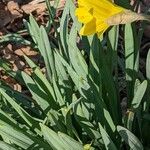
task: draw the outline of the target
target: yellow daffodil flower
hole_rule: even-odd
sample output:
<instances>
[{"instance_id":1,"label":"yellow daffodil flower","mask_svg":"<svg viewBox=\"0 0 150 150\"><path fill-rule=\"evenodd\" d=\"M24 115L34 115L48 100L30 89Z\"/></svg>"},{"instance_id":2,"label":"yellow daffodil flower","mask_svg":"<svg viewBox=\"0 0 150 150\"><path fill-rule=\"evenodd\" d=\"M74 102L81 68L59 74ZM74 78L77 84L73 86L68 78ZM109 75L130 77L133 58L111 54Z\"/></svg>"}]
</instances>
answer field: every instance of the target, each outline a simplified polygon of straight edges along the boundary
<instances>
[{"instance_id":1,"label":"yellow daffodil flower","mask_svg":"<svg viewBox=\"0 0 150 150\"><path fill-rule=\"evenodd\" d=\"M100 35L104 33L110 26L115 25L124 24L132 22L136 20L147 20L147 16L146 18L144 15L133 12L117 5L111 2L111 0L78 0L78 7L75 12L75 14L78 18L79 22L83 23L83 26L80 31L80 35L90 35L96 33L97 33Z\"/></svg>"}]
</instances>

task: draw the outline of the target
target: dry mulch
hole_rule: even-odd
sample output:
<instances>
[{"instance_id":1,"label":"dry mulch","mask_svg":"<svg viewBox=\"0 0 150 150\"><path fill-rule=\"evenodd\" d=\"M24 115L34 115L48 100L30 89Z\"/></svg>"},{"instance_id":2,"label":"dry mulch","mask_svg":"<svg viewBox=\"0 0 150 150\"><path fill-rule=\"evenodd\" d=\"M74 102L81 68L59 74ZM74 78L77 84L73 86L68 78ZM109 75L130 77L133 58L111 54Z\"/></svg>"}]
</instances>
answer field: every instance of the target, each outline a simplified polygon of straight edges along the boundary
<instances>
[{"instance_id":1,"label":"dry mulch","mask_svg":"<svg viewBox=\"0 0 150 150\"><path fill-rule=\"evenodd\" d=\"M45 0L0 0L0 38L4 35L11 33L15 33L19 31L24 29L23 20L24 19L28 19L28 18L31 12L32 13L39 24L46 24L47 19L48 21L48 16L46 10L46 5L44 1ZM15 71L19 70L24 71L29 74L31 74L31 70L27 64L26 63L23 57L24 53L26 55L33 60L36 64L40 64L42 66L41 70L45 73L45 69L42 61L40 56L38 52L34 50L29 46L21 45L18 43L7 43L0 46L0 59L3 59L8 61L10 65L12 70ZM0 68L0 80L1 80L8 84L12 88L21 92L22 91L22 87L11 77L7 75L6 74L2 68ZM61 12L64 6L65 2L65 1L61 0L58 6L58 15L60 10ZM28 33L27 32L20 34L24 37L28 37ZM54 4L54 0L50 0L51 5L53 5ZM56 16L59 17L59 15Z\"/></svg>"}]
</instances>

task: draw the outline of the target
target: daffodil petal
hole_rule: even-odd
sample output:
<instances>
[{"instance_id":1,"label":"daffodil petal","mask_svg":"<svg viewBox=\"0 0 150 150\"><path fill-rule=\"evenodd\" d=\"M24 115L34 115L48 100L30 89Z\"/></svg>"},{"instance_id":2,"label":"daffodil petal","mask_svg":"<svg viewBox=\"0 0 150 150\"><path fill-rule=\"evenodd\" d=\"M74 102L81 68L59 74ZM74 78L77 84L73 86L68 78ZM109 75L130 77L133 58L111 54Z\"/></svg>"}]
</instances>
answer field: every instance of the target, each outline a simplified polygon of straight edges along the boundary
<instances>
[{"instance_id":1,"label":"daffodil petal","mask_svg":"<svg viewBox=\"0 0 150 150\"><path fill-rule=\"evenodd\" d=\"M96 21L94 17L92 20L85 24L84 25L81 29L80 31L80 35L88 35L96 33Z\"/></svg>"},{"instance_id":2,"label":"daffodil petal","mask_svg":"<svg viewBox=\"0 0 150 150\"><path fill-rule=\"evenodd\" d=\"M99 33L104 33L109 27L109 25L108 24L104 22L99 20L100 21L96 21L96 31Z\"/></svg>"},{"instance_id":3,"label":"daffodil petal","mask_svg":"<svg viewBox=\"0 0 150 150\"><path fill-rule=\"evenodd\" d=\"M123 11L125 9L121 7L116 5L111 2L109 1L111 0L96 0L98 1L90 0L78 0L79 7L80 6L87 8L93 8L93 16L98 18L101 19L101 17L109 17Z\"/></svg>"},{"instance_id":4,"label":"daffodil petal","mask_svg":"<svg viewBox=\"0 0 150 150\"><path fill-rule=\"evenodd\" d=\"M84 23L88 23L91 19L92 21L93 17L90 13L89 10L90 12L90 10L83 8L77 8L75 12L75 14L78 18L79 22Z\"/></svg>"},{"instance_id":5,"label":"daffodil petal","mask_svg":"<svg viewBox=\"0 0 150 150\"><path fill-rule=\"evenodd\" d=\"M107 27L103 28L103 30L99 30L99 32L97 32L97 35L100 36L103 34L104 34L104 32L110 27Z\"/></svg>"}]
</instances>

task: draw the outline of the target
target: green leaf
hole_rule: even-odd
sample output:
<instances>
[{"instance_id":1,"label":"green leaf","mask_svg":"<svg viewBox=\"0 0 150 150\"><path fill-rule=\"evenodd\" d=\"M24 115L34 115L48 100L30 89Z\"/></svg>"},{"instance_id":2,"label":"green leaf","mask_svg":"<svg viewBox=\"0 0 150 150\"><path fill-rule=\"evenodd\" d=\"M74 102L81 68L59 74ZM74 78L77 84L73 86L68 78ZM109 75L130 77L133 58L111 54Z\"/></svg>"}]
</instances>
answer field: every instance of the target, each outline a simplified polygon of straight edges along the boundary
<instances>
[{"instance_id":1,"label":"green leaf","mask_svg":"<svg viewBox=\"0 0 150 150\"><path fill-rule=\"evenodd\" d=\"M7 138L7 140L8 140L13 143L14 143L19 146L25 149L27 148L34 143L31 139L19 131L18 131L10 126L6 125L1 123L1 120L0 123L0 135L3 137Z\"/></svg>"},{"instance_id":2,"label":"green leaf","mask_svg":"<svg viewBox=\"0 0 150 150\"><path fill-rule=\"evenodd\" d=\"M0 92L11 105L16 111L25 122L31 127L37 128L38 130L39 126L38 127L39 120L32 117L19 105L6 93L5 94L5 90L4 89L0 87Z\"/></svg>"},{"instance_id":3,"label":"green leaf","mask_svg":"<svg viewBox=\"0 0 150 150\"><path fill-rule=\"evenodd\" d=\"M118 57L120 57L116 54L118 54L117 47L118 49L119 32L119 26L113 26L109 32L108 33L108 38L107 43L108 47L107 45L108 57L109 55L108 59L108 63L110 67L111 72L114 72L115 74L115 76L114 77L117 88L118 88Z\"/></svg>"},{"instance_id":4,"label":"green leaf","mask_svg":"<svg viewBox=\"0 0 150 150\"><path fill-rule=\"evenodd\" d=\"M102 138L104 142L106 150L117 150L117 148L109 136L100 123L99 122L99 126L100 132L102 136Z\"/></svg>"},{"instance_id":5,"label":"green leaf","mask_svg":"<svg viewBox=\"0 0 150 150\"><path fill-rule=\"evenodd\" d=\"M64 8L62 16L60 22L60 37L64 51L64 55L67 59L68 57L68 29L69 15L69 1L67 0Z\"/></svg>"},{"instance_id":6,"label":"green leaf","mask_svg":"<svg viewBox=\"0 0 150 150\"><path fill-rule=\"evenodd\" d=\"M42 91L44 90L38 87L38 86L30 76L24 72L21 72L23 79L26 85L31 93L33 97L33 98L42 109L44 112L49 106L48 100L49 98L46 92L45 94L45 91Z\"/></svg>"},{"instance_id":7,"label":"green leaf","mask_svg":"<svg viewBox=\"0 0 150 150\"><path fill-rule=\"evenodd\" d=\"M89 60L93 63L90 64L92 65L96 68L93 69L97 70L98 68L98 72L96 76L95 74L97 73L90 73L93 74L95 76L95 80L93 79L95 81L90 81L92 82L90 85L93 90L94 94L93 96L95 96L97 104L95 106L97 107L97 111L101 110L99 109L101 106L102 111L100 114L100 111L97 115L99 114L100 118L99 116L99 119L102 119L102 115L101 117L100 115L104 110L104 115L106 115L104 119L105 121L105 118L110 125L113 130L114 130L114 128L112 120L113 119L116 124L118 123L120 118L119 119L118 107L118 103L117 99L118 99L117 95L117 91L115 85L113 77L105 59L105 54L101 44L100 41L96 35L93 38L92 45L91 47L93 52L91 52L94 57L93 60ZM99 90L96 90L95 86L96 82L98 84ZM103 86L103 93L107 93L107 95L103 94L103 99L102 96L102 87L100 86ZM94 60L97 67L95 67L94 62L93 64ZM108 108L109 106L109 112L108 110L107 106ZM111 115L111 117L109 113L113 114ZM105 99L105 102L102 100ZM99 59L98 57L99 55ZM99 79L99 83L98 81Z\"/></svg>"},{"instance_id":8,"label":"green leaf","mask_svg":"<svg viewBox=\"0 0 150 150\"><path fill-rule=\"evenodd\" d=\"M50 125L56 133L56 131L62 131L60 132L66 133L66 126L64 124L64 119L63 115L58 112L59 111L51 110L47 115L47 119L50 123Z\"/></svg>"},{"instance_id":9,"label":"green leaf","mask_svg":"<svg viewBox=\"0 0 150 150\"><path fill-rule=\"evenodd\" d=\"M74 1L70 0L67 0L69 4L69 10L71 11L69 11L74 24L79 32L79 30L80 30L82 26L81 22L80 24L76 16L75 15L76 5L75 7Z\"/></svg>"},{"instance_id":10,"label":"green leaf","mask_svg":"<svg viewBox=\"0 0 150 150\"><path fill-rule=\"evenodd\" d=\"M59 136L61 141L62 141L64 145L66 150L70 150L73 149L76 150L74 149L79 150L83 150L83 148L82 144L74 140L74 139L67 135L63 133L59 132L58 131L58 136Z\"/></svg>"},{"instance_id":11,"label":"green leaf","mask_svg":"<svg viewBox=\"0 0 150 150\"><path fill-rule=\"evenodd\" d=\"M74 69L78 75L84 78L86 78L86 77L88 74L88 67L80 50L78 49L76 41L77 37L77 31L74 24L73 24L70 32L69 39L69 46L68 44L69 51L68 49L69 53L70 63L71 63Z\"/></svg>"},{"instance_id":12,"label":"green leaf","mask_svg":"<svg viewBox=\"0 0 150 150\"><path fill-rule=\"evenodd\" d=\"M41 128L42 131L45 138L51 146L52 147L55 149L60 150L69 150L73 149L82 150L83 148L82 144L81 144L73 139L67 135L63 133L59 132L58 133L58 134L46 126L42 124L40 124Z\"/></svg>"},{"instance_id":13,"label":"green leaf","mask_svg":"<svg viewBox=\"0 0 150 150\"><path fill-rule=\"evenodd\" d=\"M40 28L40 40L38 42L38 46L40 51L42 55L43 56L47 71L47 74L50 80L51 82L53 77L54 78L56 79L56 72L55 68L54 55L50 45L49 39L45 29L42 25Z\"/></svg>"},{"instance_id":14,"label":"green leaf","mask_svg":"<svg viewBox=\"0 0 150 150\"><path fill-rule=\"evenodd\" d=\"M24 125L26 124L22 125L18 122L13 119L12 117L1 110L0 111L0 125L1 123L3 128L4 126L6 129L5 134L3 133L4 131L3 129L2 132L1 136L5 138L7 142L8 141L11 141L13 136L13 142L16 142L16 146L18 144L18 140L21 140L21 139L21 138L18 139L18 136L22 135L23 138L22 139L30 139L31 143L32 142L30 146L31 146L33 142L39 146L40 147L42 147L46 149L48 148L48 144L44 141L43 142L43 138L41 141L41 138L36 135L36 137L33 133L33 132L28 130L29 128ZM12 129L12 133L7 131L9 131L9 127L11 131ZM21 143L25 142L26 141L22 141ZM34 128L34 124L32 124L33 126ZM36 133L40 134L39 132ZM32 128L29 129L32 130ZM1 131L1 127L0 129ZM17 134L14 134L15 133Z\"/></svg>"},{"instance_id":15,"label":"green leaf","mask_svg":"<svg viewBox=\"0 0 150 150\"><path fill-rule=\"evenodd\" d=\"M82 93L84 97L84 95L81 89L82 88L86 90L90 87L89 86L87 82L87 79L82 77L83 76L79 76L71 66L72 65L69 65L63 57L57 52L57 55L60 60L62 63L67 69L70 76L75 84L77 88L81 93L81 95Z\"/></svg>"},{"instance_id":16,"label":"green leaf","mask_svg":"<svg viewBox=\"0 0 150 150\"><path fill-rule=\"evenodd\" d=\"M108 35L111 46L112 50L115 51L117 50L118 44L119 30L119 26L113 26L109 32Z\"/></svg>"},{"instance_id":17,"label":"green leaf","mask_svg":"<svg viewBox=\"0 0 150 150\"><path fill-rule=\"evenodd\" d=\"M39 32L40 34L39 30L40 31L39 27L37 23L32 15L32 13L29 17L29 24L27 21L27 24L26 24L30 34L34 42L37 44L38 40L39 42L39 35L40 37Z\"/></svg>"},{"instance_id":18,"label":"green leaf","mask_svg":"<svg viewBox=\"0 0 150 150\"><path fill-rule=\"evenodd\" d=\"M143 150L143 147L141 143L137 137L127 129L123 127L119 126L117 126L117 130L124 141L129 145L132 150Z\"/></svg>"},{"instance_id":19,"label":"green leaf","mask_svg":"<svg viewBox=\"0 0 150 150\"><path fill-rule=\"evenodd\" d=\"M91 80L87 77L83 78L83 77L78 75L78 74L65 60L59 53L57 53L59 58L62 63L67 69L70 76L77 88L81 95L85 98L86 102L86 103L90 103L87 105L92 105L93 102L97 108L95 112L99 120L105 120L105 124L107 122L109 124L109 128L111 128L113 132L115 129L115 127L112 119L109 113L103 100L101 99L100 98L98 93L95 87L95 86ZM91 109L90 107L89 109Z\"/></svg>"},{"instance_id":20,"label":"green leaf","mask_svg":"<svg viewBox=\"0 0 150 150\"><path fill-rule=\"evenodd\" d=\"M149 50L147 55L146 64L146 75L148 80L150 80L150 66L149 68L150 64L150 50Z\"/></svg>"},{"instance_id":21,"label":"green leaf","mask_svg":"<svg viewBox=\"0 0 150 150\"><path fill-rule=\"evenodd\" d=\"M60 81L61 79L62 83L64 81L68 81L69 79L68 80L68 75L65 68L59 58L56 52L54 54L55 59L55 63L57 74L57 75Z\"/></svg>"},{"instance_id":22,"label":"green leaf","mask_svg":"<svg viewBox=\"0 0 150 150\"><path fill-rule=\"evenodd\" d=\"M132 101L132 107L133 109L137 109L139 106L145 93L147 86L147 81L146 80L144 81L139 85L137 90Z\"/></svg>"},{"instance_id":23,"label":"green leaf","mask_svg":"<svg viewBox=\"0 0 150 150\"><path fill-rule=\"evenodd\" d=\"M144 119L150 122L150 114L148 113L147 113L143 115L143 119Z\"/></svg>"},{"instance_id":24,"label":"green leaf","mask_svg":"<svg viewBox=\"0 0 150 150\"><path fill-rule=\"evenodd\" d=\"M51 97L52 95L53 99L55 99L55 95L51 84L50 83L46 78L46 77L41 71L39 67L30 59L26 56L24 54L24 57L28 64L33 70L33 72L41 81L41 82L40 84L36 79L36 78L33 79L37 81L35 82L38 82L38 83L42 88L43 89L48 93L50 93L49 97L50 96ZM33 77L33 74L32 75Z\"/></svg>"},{"instance_id":25,"label":"green leaf","mask_svg":"<svg viewBox=\"0 0 150 150\"><path fill-rule=\"evenodd\" d=\"M29 110L32 114L36 114L36 116L39 116L40 109L39 111L38 108L35 107L31 98L31 97L28 96L24 94L19 92L19 91L14 90L6 84L4 82L4 86L2 82L1 88L3 88L11 98L13 98L16 102L22 106L22 108L28 109L28 112Z\"/></svg>"},{"instance_id":26,"label":"green leaf","mask_svg":"<svg viewBox=\"0 0 150 150\"><path fill-rule=\"evenodd\" d=\"M134 39L132 25L130 24L126 24L125 27L125 40L124 38L125 44L125 62L126 72L127 88L128 99L132 99L133 97L134 82L135 78L134 73L134 60L135 62L134 58L135 60L134 53Z\"/></svg>"},{"instance_id":27,"label":"green leaf","mask_svg":"<svg viewBox=\"0 0 150 150\"><path fill-rule=\"evenodd\" d=\"M9 144L2 141L0 141L0 150L17 150L17 148L15 148Z\"/></svg>"},{"instance_id":28,"label":"green leaf","mask_svg":"<svg viewBox=\"0 0 150 150\"><path fill-rule=\"evenodd\" d=\"M50 149L54 148L52 149L61 150L66 150L64 148L64 144L63 143L60 139L60 137L56 134L58 133L56 133L52 130L46 126L42 124L40 124L42 132L46 141L49 143L52 148Z\"/></svg>"},{"instance_id":29,"label":"green leaf","mask_svg":"<svg viewBox=\"0 0 150 150\"><path fill-rule=\"evenodd\" d=\"M55 108L57 107L54 107L58 105L55 94L54 90L52 86L52 83L51 83L47 80L45 76L41 71L33 62L33 61L26 56L25 57L24 55L25 59L29 65L33 70L32 77L35 82L34 84L36 84L38 92L36 90L35 92L36 93L31 93L37 95L39 95L37 94L41 92L38 89L38 88L46 94L45 96L47 97L44 98L44 94L42 97L42 94L40 97L42 98L43 97L44 99L46 99L42 101L46 101L45 100L51 105L54 109ZM41 105L44 105L44 103L40 103L39 101L40 104L39 105L45 108L49 107L48 106L46 103L45 107ZM30 78L29 80L30 82L31 78L29 76L27 77ZM34 89L31 89L31 91L34 92L32 91ZM36 97L35 100L37 100ZM29 86L28 84L27 86Z\"/></svg>"},{"instance_id":30,"label":"green leaf","mask_svg":"<svg viewBox=\"0 0 150 150\"><path fill-rule=\"evenodd\" d=\"M59 85L55 82L57 81L53 80L54 91L55 91L58 103L59 103L60 107L61 108L65 107L65 100L64 102L63 96L59 88Z\"/></svg>"},{"instance_id":31,"label":"green leaf","mask_svg":"<svg viewBox=\"0 0 150 150\"><path fill-rule=\"evenodd\" d=\"M91 43L90 58L90 62L89 71L90 77L91 77L93 81L96 86L99 93L99 95L102 99L102 81L101 68L102 62L101 64L100 52L101 50L99 41L96 35L93 38L92 45Z\"/></svg>"},{"instance_id":32,"label":"green leaf","mask_svg":"<svg viewBox=\"0 0 150 150\"><path fill-rule=\"evenodd\" d=\"M21 36L18 34L14 34L16 33L12 34L8 34L1 37L0 38L0 42L1 44L5 42L16 42L20 44L27 45L31 45L31 42L27 40L26 40Z\"/></svg>"},{"instance_id":33,"label":"green leaf","mask_svg":"<svg viewBox=\"0 0 150 150\"><path fill-rule=\"evenodd\" d=\"M82 108L81 102L79 102L85 100L83 99L79 100L81 101L77 101L75 94L74 97L73 96L75 103L73 106L73 112L75 113L75 117L77 121L78 121L81 126L87 133L92 139L100 139L101 137L100 133L95 129L93 124L87 119Z\"/></svg>"}]
</instances>

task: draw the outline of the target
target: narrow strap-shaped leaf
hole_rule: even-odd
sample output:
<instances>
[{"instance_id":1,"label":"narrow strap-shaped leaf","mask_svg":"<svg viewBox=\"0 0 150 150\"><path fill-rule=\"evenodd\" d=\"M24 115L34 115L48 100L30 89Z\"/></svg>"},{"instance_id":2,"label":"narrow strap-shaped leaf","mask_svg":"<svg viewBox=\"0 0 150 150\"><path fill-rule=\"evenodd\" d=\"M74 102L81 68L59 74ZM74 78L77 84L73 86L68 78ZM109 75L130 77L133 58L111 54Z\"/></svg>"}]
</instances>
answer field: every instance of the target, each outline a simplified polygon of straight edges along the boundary
<instances>
[{"instance_id":1,"label":"narrow strap-shaped leaf","mask_svg":"<svg viewBox=\"0 0 150 150\"><path fill-rule=\"evenodd\" d=\"M66 150L69 149L67 150L74 149L79 150L83 150L83 148L82 144L74 140L74 139L67 135L63 133L59 132L58 131L58 136L59 136L61 141L64 143L65 147Z\"/></svg>"},{"instance_id":2,"label":"narrow strap-shaped leaf","mask_svg":"<svg viewBox=\"0 0 150 150\"><path fill-rule=\"evenodd\" d=\"M0 149L3 150L16 150L18 149L14 147L9 144L2 141L0 141Z\"/></svg>"},{"instance_id":3,"label":"narrow strap-shaped leaf","mask_svg":"<svg viewBox=\"0 0 150 150\"><path fill-rule=\"evenodd\" d=\"M139 85L137 90L132 101L132 107L133 109L137 109L139 106L145 93L147 86L147 81L146 80L144 81Z\"/></svg>"},{"instance_id":4,"label":"narrow strap-shaped leaf","mask_svg":"<svg viewBox=\"0 0 150 150\"><path fill-rule=\"evenodd\" d=\"M141 143L137 137L127 129L123 127L119 126L117 126L117 130L124 141L129 145L132 150L143 150L143 147Z\"/></svg>"},{"instance_id":5,"label":"narrow strap-shaped leaf","mask_svg":"<svg viewBox=\"0 0 150 150\"><path fill-rule=\"evenodd\" d=\"M34 143L32 140L21 132L18 131L10 126L8 126L4 124L2 124L1 120L0 123L0 134L3 138L3 136L9 140L13 143L14 143L19 146L25 149L27 148Z\"/></svg>"},{"instance_id":6,"label":"narrow strap-shaped leaf","mask_svg":"<svg viewBox=\"0 0 150 150\"><path fill-rule=\"evenodd\" d=\"M125 27L125 40L124 38L125 44L125 61L126 75L127 85L127 89L128 99L132 99L133 97L133 91L134 93L133 89L135 77L134 74L135 76L134 69L134 58L135 60L134 55L134 39L132 25L130 24L126 24ZM129 103L130 105L130 102Z\"/></svg>"},{"instance_id":7,"label":"narrow strap-shaped leaf","mask_svg":"<svg viewBox=\"0 0 150 150\"><path fill-rule=\"evenodd\" d=\"M150 80L150 50L149 50L147 55L146 64L146 75L148 80Z\"/></svg>"},{"instance_id":8,"label":"narrow strap-shaped leaf","mask_svg":"<svg viewBox=\"0 0 150 150\"><path fill-rule=\"evenodd\" d=\"M38 45L39 43L39 48L41 53L43 56L47 71L47 74L51 82L52 77L53 78L57 79L56 78L56 72L55 68L54 55L52 50L51 47L48 36L44 27L42 26L41 25L40 32L40 39Z\"/></svg>"},{"instance_id":9,"label":"narrow strap-shaped leaf","mask_svg":"<svg viewBox=\"0 0 150 150\"><path fill-rule=\"evenodd\" d=\"M49 103L48 98L49 100L47 93L38 87L38 86L30 76L24 72L21 73L25 83L31 93L33 97L37 103L42 109L44 111L48 108L50 104Z\"/></svg>"},{"instance_id":10,"label":"narrow strap-shaped leaf","mask_svg":"<svg viewBox=\"0 0 150 150\"><path fill-rule=\"evenodd\" d=\"M51 148L58 150L65 150L63 142L61 141L59 136L57 135L58 134L43 124L40 124L42 132L46 141L50 144Z\"/></svg>"},{"instance_id":11,"label":"narrow strap-shaped leaf","mask_svg":"<svg viewBox=\"0 0 150 150\"><path fill-rule=\"evenodd\" d=\"M0 88L0 92L5 98L12 106L20 116L30 127L34 127L38 129L39 128L38 124L39 122L32 117L19 105L7 94L5 92L2 88Z\"/></svg>"},{"instance_id":12,"label":"narrow strap-shaped leaf","mask_svg":"<svg viewBox=\"0 0 150 150\"><path fill-rule=\"evenodd\" d=\"M102 138L104 142L106 150L117 150L117 148L109 136L100 123L99 122L99 126L100 132L102 136Z\"/></svg>"}]
</instances>

